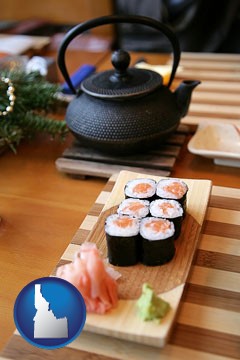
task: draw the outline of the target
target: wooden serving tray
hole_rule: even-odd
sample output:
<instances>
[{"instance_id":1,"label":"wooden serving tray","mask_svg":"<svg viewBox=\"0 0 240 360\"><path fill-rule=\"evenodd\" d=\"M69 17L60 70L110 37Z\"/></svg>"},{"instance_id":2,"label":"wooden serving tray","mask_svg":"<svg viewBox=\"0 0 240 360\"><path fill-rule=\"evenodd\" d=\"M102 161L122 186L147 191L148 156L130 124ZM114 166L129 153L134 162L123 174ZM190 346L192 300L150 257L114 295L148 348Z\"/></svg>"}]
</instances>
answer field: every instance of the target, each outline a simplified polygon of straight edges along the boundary
<instances>
[{"instance_id":1,"label":"wooden serving tray","mask_svg":"<svg viewBox=\"0 0 240 360\"><path fill-rule=\"evenodd\" d=\"M84 330L88 331L155 346L162 347L166 344L173 323L192 262L197 245L200 231L203 223L211 189L211 181L207 180L195 180L183 179L189 187L187 199L187 214L184 220L182 232L179 238L175 241L176 247L176 253L173 259L168 263L161 266L154 267L146 266L140 264L128 267L113 267L123 275L118 281L119 287L119 303L117 308L109 312L105 315L87 314L87 318ZM105 205L97 222L85 241L95 242L104 255L107 256L106 242L104 228L104 224L106 217L111 213L115 212L117 206L124 198L124 187L127 181L135 178L150 177L156 180L161 178L144 174L137 174L133 172L122 171L119 175L112 191ZM155 322L144 322L137 316L136 299L141 295L142 284L147 281L161 297L170 303L171 307L170 311L160 324ZM65 253L64 258L72 259L73 254L70 249L69 254Z\"/></svg>"},{"instance_id":2,"label":"wooden serving tray","mask_svg":"<svg viewBox=\"0 0 240 360\"><path fill-rule=\"evenodd\" d=\"M82 332L80 336L66 347L48 351L29 345L16 330L0 355L0 359L17 359L20 355L24 359L29 359L33 357L40 360L52 358L60 360L71 359L96 359L101 360L118 359L127 360L131 359L140 360L152 359L177 360L196 359L207 360L240 359L240 344L240 290L239 286L240 272L240 249L239 245L240 235L240 189L223 187L213 186L206 215L199 239L198 245L187 281L185 285L179 308L168 343L164 348L155 347L86 331ZM116 180L118 176L114 175L106 184L66 249L57 265L57 267L72 260L73 255L79 246L93 229L103 208L108 200ZM56 272L55 268L52 275Z\"/></svg>"}]
</instances>

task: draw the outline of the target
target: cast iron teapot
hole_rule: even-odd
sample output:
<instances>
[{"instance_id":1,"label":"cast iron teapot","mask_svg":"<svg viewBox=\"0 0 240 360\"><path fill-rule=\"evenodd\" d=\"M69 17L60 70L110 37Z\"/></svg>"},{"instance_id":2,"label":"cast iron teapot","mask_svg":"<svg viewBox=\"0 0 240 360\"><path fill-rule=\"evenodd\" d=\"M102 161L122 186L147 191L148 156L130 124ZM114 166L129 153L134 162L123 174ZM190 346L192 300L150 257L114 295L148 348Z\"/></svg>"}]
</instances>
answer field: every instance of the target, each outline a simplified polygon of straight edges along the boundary
<instances>
[{"instance_id":1,"label":"cast iron teapot","mask_svg":"<svg viewBox=\"0 0 240 360\"><path fill-rule=\"evenodd\" d=\"M180 121L187 113L191 98L192 90L201 82L197 81L183 81L173 93L169 89L175 75L180 59L180 50L178 41L174 33L167 27L156 20L146 17L131 15L126 16L118 15L111 15L90 20L77 25L67 33L60 47L58 55L58 65L68 85L76 96L68 106L66 114L66 122L69 128L82 145L106 152L121 154L131 154L144 151L149 148L157 147L163 143L167 138L178 126ZM130 57L126 51L119 49L112 54L112 63L115 69L113 70L96 73L86 78L81 84L81 89L77 92L72 83L65 64L65 53L69 44L75 37L92 28L113 23L136 23L149 26L162 32L169 40L173 49L173 61L171 74L167 86L163 85L163 77L154 71L129 67Z\"/></svg>"}]
</instances>

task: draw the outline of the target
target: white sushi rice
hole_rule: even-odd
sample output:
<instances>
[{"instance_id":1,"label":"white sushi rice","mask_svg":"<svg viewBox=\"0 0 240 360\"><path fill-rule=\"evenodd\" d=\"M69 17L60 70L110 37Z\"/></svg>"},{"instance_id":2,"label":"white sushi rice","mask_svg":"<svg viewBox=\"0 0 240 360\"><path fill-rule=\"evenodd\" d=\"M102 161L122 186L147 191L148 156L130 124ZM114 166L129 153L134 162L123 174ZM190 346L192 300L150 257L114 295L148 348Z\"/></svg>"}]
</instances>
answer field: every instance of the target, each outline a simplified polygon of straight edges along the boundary
<instances>
[{"instance_id":1,"label":"white sushi rice","mask_svg":"<svg viewBox=\"0 0 240 360\"><path fill-rule=\"evenodd\" d=\"M183 181L179 179L175 178L167 179L161 179L157 184L156 191L156 195L162 198L173 199L180 199L187 193L188 189L188 188L187 184ZM172 191L169 191L167 188L171 187L172 184L174 189L174 183L178 183L178 186L183 189L181 190L185 193L181 196L178 195L176 190L176 192Z\"/></svg>"},{"instance_id":2,"label":"white sushi rice","mask_svg":"<svg viewBox=\"0 0 240 360\"><path fill-rule=\"evenodd\" d=\"M113 214L109 216L108 216L105 222L105 232L111 236L120 236L124 237L135 236L139 233L139 227L140 223L138 218L132 217L125 215ZM120 219L120 222L122 218L122 220L126 219L130 219L132 221L129 221L129 226L125 227L121 226L117 223Z\"/></svg>"},{"instance_id":3,"label":"white sushi rice","mask_svg":"<svg viewBox=\"0 0 240 360\"><path fill-rule=\"evenodd\" d=\"M144 178L146 179L143 178L139 179L135 179L128 181L125 187L125 195L129 197L143 199L150 198L155 195L156 187L156 182L152 179ZM143 184L143 188L145 183L146 184L146 188L145 191L142 192L136 191L137 187L142 184Z\"/></svg>"},{"instance_id":4,"label":"white sushi rice","mask_svg":"<svg viewBox=\"0 0 240 360\"><path fill-rule=\"evenodd\" d=\"M150 204L148 200L144 200L138 199L129 198L122 201L117 210L117 212L118 214L134 216L135 217L142 218L147 216L149 212L149 204ZM140 205L139 209L138 206L138 205ZM135 208L136 206L136 210Z\"/></svg>"},{"instance_id":5,"label":"white sushi rice","mask_svg":"<svg viewBox=\"0 0 240 360\"><path fill-rule=\"evenodd\" d=\"M174 200L173 200L158 199L150 203L150 214L155 217L168 218L175 218L183 216L183 209L181 205L178 201Z\"/></svg>"},{"instance_id":6,"label":"white sushi rice","mask_svg":"<svg viewBox=\"0 0 240 360\"><path fill-rule=\"evenodd\" d=\"M166 239L174 235L175 229L173 222L168 220L161 219L153 217L148 217L143 219L142 219L140 223L140 235L145 239L152 241L157 240L161 240ZM162 231L156 231L156 230L153 225L153 222L161 222L166 223L167 226L170 226L164 232Z\"/></svg>"}]
</instances>

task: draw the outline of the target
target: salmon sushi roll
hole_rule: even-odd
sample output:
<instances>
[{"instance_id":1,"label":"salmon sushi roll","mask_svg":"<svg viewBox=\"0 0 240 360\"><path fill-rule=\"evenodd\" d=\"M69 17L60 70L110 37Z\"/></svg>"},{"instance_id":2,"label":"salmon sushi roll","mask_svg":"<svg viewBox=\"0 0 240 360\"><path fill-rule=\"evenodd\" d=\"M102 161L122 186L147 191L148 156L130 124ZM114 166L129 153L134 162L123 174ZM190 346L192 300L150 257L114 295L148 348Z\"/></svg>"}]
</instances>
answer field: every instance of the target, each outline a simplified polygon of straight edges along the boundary
<instances>
[{"instance_id":1,"label":"salmon sushi roll","mask_svg":"<svg viewBox=\"0 0 240 360\"><path fill-rule=\"evenodd\" d=\"M125 186L124 192L125 194L125 198L132 198L146 200L152 201L155 197L156 189L156 182L155 180L146 178L146 179L140 178L142 179L136 179L128 181L126 185Z\"/></svg>"},{"instance_id":2,"label":"salmon sushi roll","mask_svg":"<svg viewBox=\"0 0 240 360\"><path fill-rule=\"evenodd\" d=\"M105 222L105 231L106 235L108 256L110 264L118 266L128 266L137 264L139 262L140 242L139 230L140 222L138 218L125 215L113 214L108 216Z\"/></svg>"},{"instance_id":3,"label":"salmon sushi roll","mask_svg":"<svg viewBox=\"0 0 240 360\"><path fill-rule=\"evenodd\" d=\"M117 210L117 213L120 214L125 215L129 215L134 217L141 218L148 216L149 212L149 208L150 202L147 200L136 199L132 198L129 198L122 201Z\"/></svg>"},{"instance_id":4,"label":"salmon sushi roll","mask_svg":"<svg viewBox=\"0 0 240 360\"><path fill-rule=\"evenodd\" d=\"M158 199L150 203L150 212L151 216L166 219L170 221L173 221L175 228L175 234L174 236L176 240L180 235L183 218L183 210L182 206L178 201L174 200L160 199Z\"/></svg>"},{"instance_id":5,"label":"salmon sushi roll","mask_svg":"<svg viewBox=\"0 0 240 360\"><path fill-rule=\"evenodd\" d=\"M186 208L186 200L187 196L188 188L187 184L183 181L179 179L167 178L169 179L162 179L157 183L156 192L156 196L161 199L170 199L178 201L182 206L185 214Z\"/></svg>"},{"instance_id":6,"label":"salmon sushi roll","mask_svg":"<svg viewBox=\"0 0 240 360\"><path fill-rule=\"evenodd\" d=\"M141 261L144 265L153 266L165 264L171 260L175 254L174 235L175 230L173 222L169 221L169 220L152 217L148 217L141 220L140 225L140 235L142 240L141 247L142 245L141 254Z\"/></svg>"}]
</instances>

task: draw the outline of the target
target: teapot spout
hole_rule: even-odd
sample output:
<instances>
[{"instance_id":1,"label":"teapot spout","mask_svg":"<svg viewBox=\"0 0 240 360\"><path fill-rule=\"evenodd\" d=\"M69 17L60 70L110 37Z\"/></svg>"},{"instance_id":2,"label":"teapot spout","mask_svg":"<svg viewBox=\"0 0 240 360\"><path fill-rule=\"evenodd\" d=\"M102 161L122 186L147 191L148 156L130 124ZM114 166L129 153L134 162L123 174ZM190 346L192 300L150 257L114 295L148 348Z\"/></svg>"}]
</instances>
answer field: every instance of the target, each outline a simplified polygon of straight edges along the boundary
<instances>
[{"instance_id":1,"label":"teapot spout","mask_svg":"<svg viewBox=\"0 0 240 360\"><path fill-rule=\"evenodd\" d=\"M200 81L194 80L186 80L182 82L175 91L174 93L176 97L177 105L181 114L181 117L187 116L186 115L188 111L191 99L192 92L195 87L201 83Z\"/></svg>"}]
</instances>

